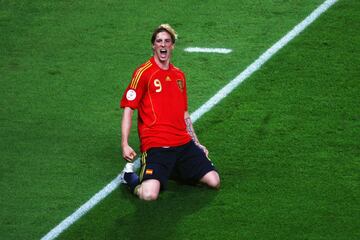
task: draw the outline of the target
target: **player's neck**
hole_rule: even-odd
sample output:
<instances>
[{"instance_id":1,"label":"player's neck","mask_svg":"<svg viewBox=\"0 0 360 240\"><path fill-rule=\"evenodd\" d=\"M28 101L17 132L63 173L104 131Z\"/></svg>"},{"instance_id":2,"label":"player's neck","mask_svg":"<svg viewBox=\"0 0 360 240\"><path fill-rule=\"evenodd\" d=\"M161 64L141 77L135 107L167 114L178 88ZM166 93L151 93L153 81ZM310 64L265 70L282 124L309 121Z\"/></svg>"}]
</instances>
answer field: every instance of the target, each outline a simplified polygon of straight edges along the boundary
<instances>
[{"instance_id":1,"label":"player's neck","mask_svg":"<svg viewBox=\"0 0 360 240\"><path fill-rule=\"evenodd\" d=\"M154 59L156 63L159 67L160 69L164 70L168 70L169 68L170 63L170 59L169 59L165 61L160 61L160 59L158 59L155 55Z\"/></svg>"}]
</instances>

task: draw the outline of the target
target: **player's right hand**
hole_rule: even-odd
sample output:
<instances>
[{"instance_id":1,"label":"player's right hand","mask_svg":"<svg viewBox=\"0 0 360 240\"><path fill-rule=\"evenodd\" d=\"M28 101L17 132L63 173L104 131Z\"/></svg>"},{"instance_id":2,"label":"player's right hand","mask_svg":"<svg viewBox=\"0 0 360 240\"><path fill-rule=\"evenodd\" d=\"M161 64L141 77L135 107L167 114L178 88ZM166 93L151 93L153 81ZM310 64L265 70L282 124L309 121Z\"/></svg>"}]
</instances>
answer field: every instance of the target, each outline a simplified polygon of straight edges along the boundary
<instances>
[{"instance_id":1,"label":"player's right hand","mask_svg":"<svg viewBox=\"0 0 360 240\"><path fill-rule=\"evenodd\" d=\"M129 145L125 146L124 146L122 150L123 150L123 158L128 162L132 162L134 161L137 154L136 153Z\"/></svg>"}]
</instances>

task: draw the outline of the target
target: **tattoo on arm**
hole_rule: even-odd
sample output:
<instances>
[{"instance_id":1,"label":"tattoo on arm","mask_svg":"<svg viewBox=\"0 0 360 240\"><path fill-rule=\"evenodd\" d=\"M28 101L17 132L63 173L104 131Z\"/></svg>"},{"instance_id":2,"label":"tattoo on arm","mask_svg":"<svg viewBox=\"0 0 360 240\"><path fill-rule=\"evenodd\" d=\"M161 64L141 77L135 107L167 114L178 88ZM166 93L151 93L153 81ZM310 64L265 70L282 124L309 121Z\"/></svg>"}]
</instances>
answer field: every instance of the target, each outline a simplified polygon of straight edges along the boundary
<instances>
[{"instance_id":1,"label":"tattoo on arm","mask_svg":"<svg viewBox=\"0 0 360 240\"><path fill-rule=\"evenodd\" d=\"M185 120L187 131L191 137L192 139L199 148L203 150L206 155L207 158L209 153L208 150L202 145L201 145L196 135L193 127L192 122L190 117L185 117Z\"/></svg>"},{"instance_id":2,"label":"tattoo on arm","mask_svg":"<svg viewBox=\"0 0 360 240\"><path fill-rule=\"evenodd\" d=\"M186 127L189 134L194 141L194 142L198 142L198 140L193 128L193 127L190 117L186 117L188 118L185 118Z\"/></svg>"}]
</instances>

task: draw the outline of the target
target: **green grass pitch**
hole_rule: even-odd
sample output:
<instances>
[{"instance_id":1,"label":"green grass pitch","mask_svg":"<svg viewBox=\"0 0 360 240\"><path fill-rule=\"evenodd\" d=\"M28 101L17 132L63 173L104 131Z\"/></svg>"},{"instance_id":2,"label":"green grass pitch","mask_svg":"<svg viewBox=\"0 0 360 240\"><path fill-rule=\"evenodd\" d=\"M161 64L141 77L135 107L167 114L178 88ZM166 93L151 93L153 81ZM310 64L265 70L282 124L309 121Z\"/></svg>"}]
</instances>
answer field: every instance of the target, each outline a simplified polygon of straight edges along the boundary
<instances>
[{"instance_id":1,"label":"green grass pitch","mask_svg":"<svg viewBox=\"0 0 360 240\"><path fill-rule=\"evenodd\" d=\"M1 121L0 160L0 239L39 239L101 189L120 172L125 162L121 158L119 100L135 68L151 56L150 38L151 30L161 23L169 23L180 33L172 61L187 74L190 112L194 111L256 59L261 54L313 11L322 1L318 0L220 1L112 1L16 1L0 0L0 117ZM221 174L222 186L220 191L171 183L168 191L162 193L158 201L147 203L137 200L122 185L61 235L59 239L311 239L360 239L360 107L360 57L360 2L352 0L340 0L218 105L196 122L195 129L200 140L210 151L210 156ZM183 48L196 47L224 47L234 49L229 55L186 53ZM130 140L133 146L138 146L137 134L134 128Z\"/></svg>"}]
</instances>

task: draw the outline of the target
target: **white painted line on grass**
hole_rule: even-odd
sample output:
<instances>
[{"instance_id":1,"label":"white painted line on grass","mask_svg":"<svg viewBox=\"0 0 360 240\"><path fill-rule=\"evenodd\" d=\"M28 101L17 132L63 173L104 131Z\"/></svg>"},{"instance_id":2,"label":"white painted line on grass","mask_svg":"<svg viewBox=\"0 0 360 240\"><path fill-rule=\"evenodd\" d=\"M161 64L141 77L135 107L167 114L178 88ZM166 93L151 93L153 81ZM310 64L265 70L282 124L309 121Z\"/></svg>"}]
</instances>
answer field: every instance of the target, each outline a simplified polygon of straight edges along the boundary
<instances>
[{"instance_id":1,"label":"white painted line on grass","mask_svg":"<svg viewBox=\"0 0 360 240\"><path fill-rule=\"evenodd\" d=\"M338 0L327 0L316 9L307 17L264 53L235 78L225 86L204 104L194 112L191 115L192 122L195 122L203 115L223 99L242 82L258 69L276 53L300 33L324 12L334 4ZM41 239L42 240L51 240L55 238L81 217L103 199L118 187L120 183L120 176L118 176L79 208L71 215L64 220ZM139 162L135 163L139 165Z\"/></svg>"},{"instance_id":2,"label":"white painted line on grass","mask_svg":"<svg viewBox=\"0 0 360 240\"><path fill-rule=\"evenodd\" d=\"M42 236L41 240L50 240L54 239L65 230L84 215L98 203L107 196L119 186L120 182L120 174L106 186L101 190L97 193L89 200L75 211L75 212L64 220L59 224L43 237Z\"/></svg>"},{"instance_id":3,"label":"white painted line on grass","mask_svg":"<svg viewBox=\"0 0 360 240\"><path fill-rule=\"evenodd\" d=\"M192 52L209 53L216 53L227 54L233 51L231 50L233 49L221 48L208 48L192 47L188 47L183 50L187 52Z\"/></svg>"},{"instance_id":4,"label":"white painted line on grass","mask_svg":"<svg viewBox=\"0 0 360 240\"><path fill-rule=\"evenodd\" d=\"M200 118L203 114L207 112L218 103L223 99L248 77L256 71L276 53L300 33L330 7L338 0L327 0L316 9L307 17L271 47L265 52L255 61L250 65L234 79L225 86L220 90L211 98L204 104L194 112L190 115L193 122Z\"/></svg>"}]
</instances>

